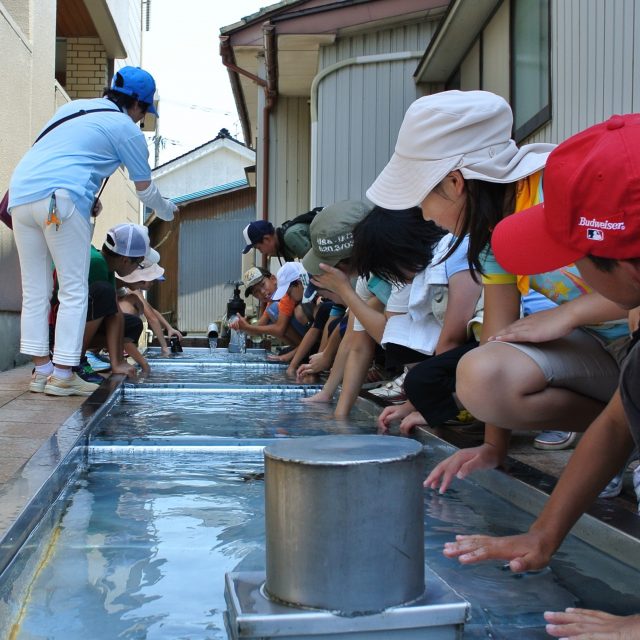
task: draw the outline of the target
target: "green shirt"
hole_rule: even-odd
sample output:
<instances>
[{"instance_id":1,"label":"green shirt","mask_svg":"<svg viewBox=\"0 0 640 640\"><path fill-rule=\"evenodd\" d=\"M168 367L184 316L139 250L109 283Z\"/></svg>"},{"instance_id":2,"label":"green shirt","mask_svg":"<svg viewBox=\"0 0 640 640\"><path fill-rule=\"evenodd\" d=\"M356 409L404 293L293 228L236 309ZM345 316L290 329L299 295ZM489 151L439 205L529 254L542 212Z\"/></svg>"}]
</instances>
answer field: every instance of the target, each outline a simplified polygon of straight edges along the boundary
<instances>
[{"instance_id":1,"label":"green shirt","mask_svg":"<svg viewBox=\"0 0 640 640\"><path fill-rule=\"evenodd\" d=\"M283 238L285 249L285 260L291 260L297 258L302 259L311 248L309 224L302 223L298 223L290 226L284 233Z\"/></svg>"},{"instance_id":2,"label":"green shirt","mask_svg":"<svg viewBox=\"0 0 640 640\"><path fill-rule=\"evenodd\" d=\"M109 270L107 262L101 252L93 246L91 246L90 264L88 281L90 285L95 282L109 282L115 287L115 277L114 272Z\"/></svg>"}]
</instances>

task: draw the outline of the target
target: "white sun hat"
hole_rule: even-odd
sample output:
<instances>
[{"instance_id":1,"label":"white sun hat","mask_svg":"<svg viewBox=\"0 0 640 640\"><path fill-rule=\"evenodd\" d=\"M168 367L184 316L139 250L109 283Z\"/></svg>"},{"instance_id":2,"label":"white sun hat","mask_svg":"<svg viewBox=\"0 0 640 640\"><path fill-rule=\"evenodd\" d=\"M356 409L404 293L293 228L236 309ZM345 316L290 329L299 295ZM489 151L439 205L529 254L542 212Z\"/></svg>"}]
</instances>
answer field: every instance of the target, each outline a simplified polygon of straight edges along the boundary
<instances>
[{"instance_id":1,"label":"white sun hat","mask_svg":"<svg viewBox=\"0 0 640 640\"><path fill-rule=\"evenodd\" d=\"M402 209L419 206L426 196L453 170L460 170L465 179L476 179L497 183L511 183L530 175L543 168L549 154L556 145L542 143L530 144L519 148L511 138L513 116L509 104L498 95L485 91L446 91L423 97L413 102L407 111L399 132L393 156L366 193L367 198L376 205L390 209Z\"/></svg>"}]
</instances>

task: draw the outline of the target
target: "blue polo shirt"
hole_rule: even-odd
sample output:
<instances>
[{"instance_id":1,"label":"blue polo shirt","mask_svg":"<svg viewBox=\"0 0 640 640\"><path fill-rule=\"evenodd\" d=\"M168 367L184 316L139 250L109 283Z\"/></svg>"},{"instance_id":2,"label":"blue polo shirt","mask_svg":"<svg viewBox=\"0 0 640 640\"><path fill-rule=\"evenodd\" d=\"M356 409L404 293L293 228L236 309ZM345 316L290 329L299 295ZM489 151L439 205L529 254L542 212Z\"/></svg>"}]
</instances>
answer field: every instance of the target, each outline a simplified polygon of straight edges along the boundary
<instances>
[{"instance_id":1,"label":"blue polo shirt","mask_svg":"<svg viewBox=\"0 0 640 640\"><path fill-rule=\"evenodd\" d=\"M49 196L57 189L67 189L79 213L89 219L94 199L103 179L113 174L120 165L126 166L131 181L146 181L151 179L146 140L141 130L126 113L121 112L115 104L105 98L75 100L61 107L45 128L61 118L79 111L103 108L112 109L114 113L108 112L90 113L64 122L48 133L29 150L18 164L11 179L9 207L35 202Z\"/></svg>"}]
</instances>

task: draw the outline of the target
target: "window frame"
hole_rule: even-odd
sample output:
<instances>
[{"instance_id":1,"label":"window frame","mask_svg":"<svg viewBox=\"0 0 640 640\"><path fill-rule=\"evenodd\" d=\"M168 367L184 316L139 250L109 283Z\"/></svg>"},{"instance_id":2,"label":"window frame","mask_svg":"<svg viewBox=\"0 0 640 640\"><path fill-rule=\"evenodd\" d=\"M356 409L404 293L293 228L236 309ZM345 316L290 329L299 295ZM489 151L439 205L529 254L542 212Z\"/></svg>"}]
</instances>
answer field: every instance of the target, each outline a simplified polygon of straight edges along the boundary
<instances>
[{"instance_id":1,"label":"window frame","mask_svg":"<svg viewBox=\"0 0 640 640\"><path fill-rule=\"evenodd\" d=\"M511 0L510 5L510 76L509 80L510 86L510 101L514 116L514 128L513 137L518 144L552 119L552 39L551 0L545 0L546 4L547 18L546 22L548 34L547 41L547 89L548 93L547 102L541 109L516 129L517 98L515 89L516 85L515 79L517 70L515 62L515 27L516 5L520 0Z\"/></svg>"}]
</instances>

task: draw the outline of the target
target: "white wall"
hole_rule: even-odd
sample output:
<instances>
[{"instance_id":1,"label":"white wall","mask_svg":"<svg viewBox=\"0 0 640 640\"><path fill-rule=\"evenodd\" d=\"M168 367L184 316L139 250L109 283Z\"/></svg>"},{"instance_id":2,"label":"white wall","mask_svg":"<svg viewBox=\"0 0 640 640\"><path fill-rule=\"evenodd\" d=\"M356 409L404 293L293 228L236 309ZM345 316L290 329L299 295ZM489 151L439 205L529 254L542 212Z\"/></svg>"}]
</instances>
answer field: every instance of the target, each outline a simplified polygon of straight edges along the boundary
<instances>
[{"instance_id":1,"label":"white wall","mask_svg":"<svg viewBox=\"0 0 640 640\"><path fill-rule=\"evenodd\" d=\"M68 97L55 81L56 0L0 0L0 77L0 86L11 88L0 102L0 144L0 197L7 189L12 171L45 123ZM18 260L12 232L0 223L0 353L0 370L6 369L25 358L18 356L19 314L21 303L21 290ZM139 221L139 206L132 187L122 171L118 171L110 180L104 195L105 211L98 221L95 236L97 243L101 243L107 229L117 222L125 220ZM125 64L139 65L140 60L140 0L107 0L129 55Z\"/></svg>"},{"instance_id":2,"label":"white wall","mask_svg":"<svg viewBox=\"0 0 640 640\"><path fill-rule=\"evenodd\" d=\"M208 144L205 148L195 151L184 158L180 158L154 171L153 176L162 194L166 197L176 197L190 194L217 186L223 185L246 178L244 167L255 164L255 153L231 141L221 139Z\"/></svg>"}]
</instances>

